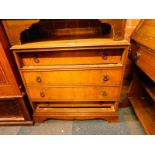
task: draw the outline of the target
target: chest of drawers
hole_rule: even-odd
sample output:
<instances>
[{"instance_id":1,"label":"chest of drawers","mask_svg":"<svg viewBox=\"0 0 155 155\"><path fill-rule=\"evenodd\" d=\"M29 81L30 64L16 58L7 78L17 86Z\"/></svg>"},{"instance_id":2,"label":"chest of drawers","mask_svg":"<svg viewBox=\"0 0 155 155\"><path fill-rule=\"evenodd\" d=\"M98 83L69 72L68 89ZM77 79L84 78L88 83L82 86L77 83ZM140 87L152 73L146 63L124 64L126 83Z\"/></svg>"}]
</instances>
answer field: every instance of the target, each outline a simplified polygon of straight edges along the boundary
<instances>
[{"instance_id":1,"label":"chest of drawers","mask_svg":"<svg viewBox=\"0 0 155 155\"><path fill-rule=\"evenodd\" d=\"M117 111L120 92L121 91L123 75L124 75L125 63L128 52L128 42L124 40L120 41L114 41L111 39L77 39L75 40L68 40L52 41L29 43L13 46L12 49L22 78L29 98L34 111L33 117L36 122L41 122L49 118L64 119L86 119L101 118L110 121L117 120L118 115Z\"/></svg>"}]
</instances>

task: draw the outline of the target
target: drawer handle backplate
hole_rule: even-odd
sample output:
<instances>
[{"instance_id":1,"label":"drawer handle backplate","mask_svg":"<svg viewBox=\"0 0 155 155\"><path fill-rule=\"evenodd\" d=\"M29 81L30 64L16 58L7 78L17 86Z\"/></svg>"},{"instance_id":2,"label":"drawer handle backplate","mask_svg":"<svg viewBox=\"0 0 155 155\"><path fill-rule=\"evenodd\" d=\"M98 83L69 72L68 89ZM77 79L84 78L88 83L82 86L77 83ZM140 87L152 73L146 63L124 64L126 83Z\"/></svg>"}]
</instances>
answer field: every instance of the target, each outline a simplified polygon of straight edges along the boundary
<instances>
[{"instance_id":1,"label":"drawer handle backplate","mask_svg":"<svg viewBox=\"0 0 155 155\"><path fill-rule=\"evenodd\" d=\"M35 63L39 63L40 62L38 57L35 57L33 58Z\"/></svg>"},{"instance_id":2,"label":"drawer handle backplate","mask_svg":"<svg viewBox=\"0 0 155 155\"><path fill-rule=\"evenodd\" d=\"M107 75L104 75L103 77L103 81L107 81L111 78Z\"/></svg>"},{"instance_id":3,"label":"drawer handle backplate","mask_svg":"<svg viewBox=\"0 0 155 155\"><path fill-rule=\"evenodd\" d=\"M44 92L40 92L40 96L43 97L45 97L45 93Z\"/></svg>"},{"instance_id":4,"label":"drawer handle backplate","mask_svg":"<svg viewBox=\"0 0 155 155\"><path fill-rule=\"evenodd\" d=\"M106 56L103 52L102 54L102 58L105 60L107 60L108 59L107 54Z\"/></svg>"},{"instance_id":5,"label":"drawer handle backplate","mask_svg":"<svg viewBox=\"0 0 155 155\"><path fill-rule=\"evenodd\" d=\"M36 79L36 81L40 83L41 81L41 77L37 76Z\"/></svg>"},{"instance_id":6,"label":"drawer handle backplate","mask_svg":"<svg viewBox=\"0 0 155 155\"><path fill-rule=\"evenodd\" d=\"M102 96L107 96L108 95L106 91L103 91L102 94Z\"/></svg>"}]
</instances>

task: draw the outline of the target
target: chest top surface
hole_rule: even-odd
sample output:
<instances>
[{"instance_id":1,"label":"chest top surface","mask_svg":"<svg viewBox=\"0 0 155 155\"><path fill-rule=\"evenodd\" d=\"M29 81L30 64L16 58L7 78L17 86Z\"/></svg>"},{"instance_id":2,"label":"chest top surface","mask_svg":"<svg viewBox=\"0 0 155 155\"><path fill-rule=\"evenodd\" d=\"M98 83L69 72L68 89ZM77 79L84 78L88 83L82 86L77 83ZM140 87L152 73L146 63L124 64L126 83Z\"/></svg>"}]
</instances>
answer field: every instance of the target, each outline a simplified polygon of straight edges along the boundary
<instances>
[{"instance_id":1,"label":"chest top surface","mask_svg":"<svg viewBox=\"0 0 155 155\"><path fill-rule=\"evenodd\" d=\"M28 43L23 44L19 45L15 45L11 48L12 50L29 49L33 49L48 48L46 49L51 48L51 49L58 48L63 48L67 47L65 48L80 47L94 47L111 46L125 46L129 45L129 42L125 40L117 41L115 41L111 39L92 38L93 39L80 39L66 40L62 40L48 41L44 41Z\"/></svg>"}]
</instances>

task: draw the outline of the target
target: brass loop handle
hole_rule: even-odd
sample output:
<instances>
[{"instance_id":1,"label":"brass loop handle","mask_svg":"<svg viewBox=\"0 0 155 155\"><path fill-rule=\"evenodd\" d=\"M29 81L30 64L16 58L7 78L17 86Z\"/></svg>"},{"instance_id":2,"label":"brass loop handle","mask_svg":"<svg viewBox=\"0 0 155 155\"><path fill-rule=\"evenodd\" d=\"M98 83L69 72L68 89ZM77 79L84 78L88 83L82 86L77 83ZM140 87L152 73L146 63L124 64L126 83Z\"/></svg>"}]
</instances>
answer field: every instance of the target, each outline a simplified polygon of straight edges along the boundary
<instances>
[{"instance_id":1,"label":"brass loop handle","mask_svg":"<svg viewBox=\"0 0 155 155\"><path fill-rule=\"evenodd\" d=\"M107 81L111 78L107 75L104 75L103 77L103 81Z\"/></svg>"},{"instance_id":2,"label":"brass loop handle","mask_svg":"<svg viewBox=\"0 0 155 155\"><path fill-rule=\"evenodd\" d=\"M44 92L40 92L40 96L43 97L45 97L45 93Z\"/></svg>"},{"instance_id":3,"label":"brass loop handle","mask_svg":"<svg viewBox=\"0 0 155 155\"><path fill-rule=\"evenodd\" d=\"M107 92L105 91L103 91L102 94L102 96L107 96Z\"/></svg>"},{"instance_id":4,"label":"brass loop handle","mask_svg":"<svg viewBox=\"0 0 155 155\"><path fill-rule=\"evenodd\" d=\"M33 58L35 63L39 63L40 62L38 57L34 56L36 57Z\"/></svg>"},{"instance_id":5,"label":"brass loop handle","mask_svg":"<svg viewBox=\"0 0 155 155\"><path fill-rule=\"evenodd\" d=\"M142 54L138 51L137 50L135 57L135 59L139 59L141 55Z\"/></svg>"},{"instance_id":6,"label":"brass loop handle","mask_svg":"<svg viewBox=\"0 0 155 155\"><path fill-rule=\"evenodd\" d=\"M108 59L107 54L106 56L103 52L102 54L102 58L105 60L107 60Z\"/></svg>"},{"instance_id":7,"label":"brass loop handle","mask_svg":"<svg viewBox=\"0 0 155 155\"><path fill-rule=\"evenodd\" d=\"M37 76L36 79L36 81L40 83L41 81L41 77Z\"/></svg>"}]
</instances>

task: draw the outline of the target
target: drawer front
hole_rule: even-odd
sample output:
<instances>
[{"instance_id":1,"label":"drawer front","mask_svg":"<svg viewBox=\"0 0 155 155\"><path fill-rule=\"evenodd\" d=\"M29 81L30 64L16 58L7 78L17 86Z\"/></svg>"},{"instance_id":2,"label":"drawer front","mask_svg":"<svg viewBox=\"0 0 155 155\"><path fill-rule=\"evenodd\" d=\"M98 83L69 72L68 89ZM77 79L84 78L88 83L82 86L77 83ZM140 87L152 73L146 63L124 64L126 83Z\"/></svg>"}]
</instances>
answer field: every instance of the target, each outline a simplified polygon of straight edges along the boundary
<instances>
[{"instance_id":1,"label":"drawer front","mask_svg":"<svg viewBox=\"0 0 155 155\"><path fill-rule=\"evenodd\" d=\"M103 64L105 63L116 64L121 62L121 58L122 52L120 49L114 49L112 50L99 50L75 51L60 51L42 52L38 52L24 53L20 53L21 57L21 66L42 66L59 65L63 65L70 64L68 65L79 64Z\"/></svg>"},{"instance_id":2,"label":"drawer front","mask_svg":"<svg viewBox=\"0 0 155 155\"><path fill-rule=\"evenodd\" d=\"M61 70L53 71L41 71L35 72L27 71L23 72L23 76L25 80L25 83L29 85L70 85L111 85L115 84L118 85L121 83L121 79L122 69L117 69L105 70L107 69L102 70L98 69L99 70L93 70L89 69L91 70L69 70L65 71Z\"/></svg>"},{"instance_id":3,"label":"drawer front","mask_svg":"<svg viewBox=\"0 0 155 155\"><path fill-rule=\"evenodd\" d=\"M120 87L99 87L101 86L95 87L89 87L85 86L87 87L29 87L27 88L29 97L30 97L32 101L41 101L56 100L60 101L67 100L116 100L118 99Z\"/></svg>"},{"instance_id":4,"label":"drawer front","mask_svg":"<svg viewBox=\"0 0 155 155\"><path fill-rule=\"evenodd\" d=\"M146 50L141 50L140 48L139 52L135 53L139 55L138 56L136 60L136 65L140 67L154 82L155 80L155 55L150 54L150 52Z\"/></svg>"},{"instance_id":5,"label":"drawer front","mask_svg":"<svg viewBox=\"0 0 155 155\"><path fill-rule=\"evenodd\" d=\"M92 102L88 101L76 101L72 102L74 101L63 102L57 101L59 102L55 101L53 102L32 102L36 105L35 106L39 107L37 106L44 108L52 108L56 107L54 108L59 107L63 108L80 107L78 108L83 107L98 107L109 108L113 106L114 106L115 102L116 101L90 101Z\"/></svg>"}]
</instances>

